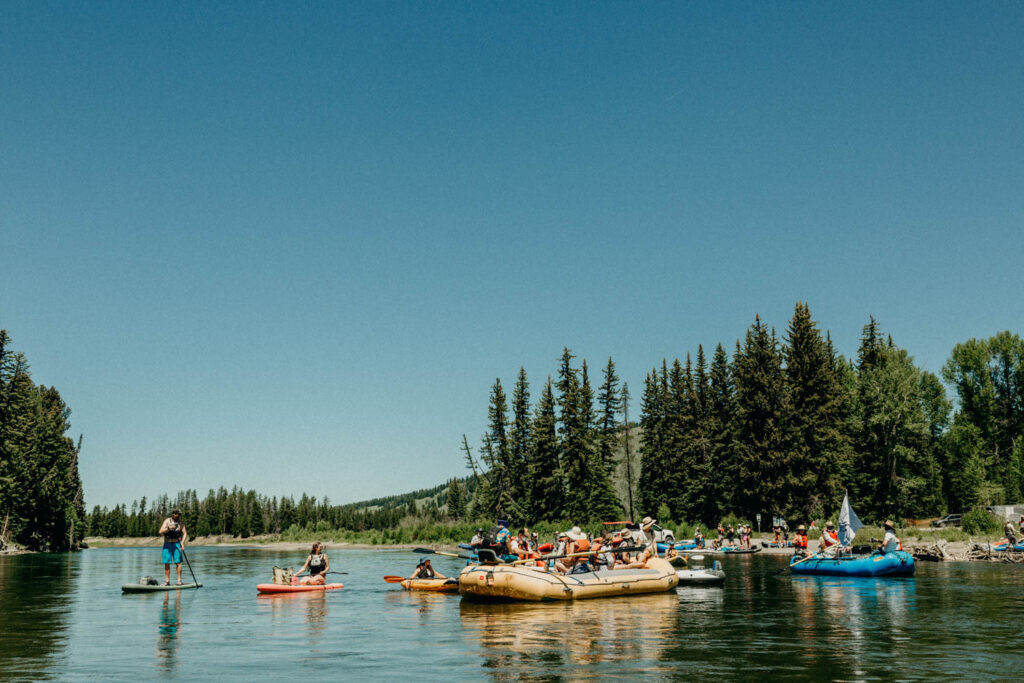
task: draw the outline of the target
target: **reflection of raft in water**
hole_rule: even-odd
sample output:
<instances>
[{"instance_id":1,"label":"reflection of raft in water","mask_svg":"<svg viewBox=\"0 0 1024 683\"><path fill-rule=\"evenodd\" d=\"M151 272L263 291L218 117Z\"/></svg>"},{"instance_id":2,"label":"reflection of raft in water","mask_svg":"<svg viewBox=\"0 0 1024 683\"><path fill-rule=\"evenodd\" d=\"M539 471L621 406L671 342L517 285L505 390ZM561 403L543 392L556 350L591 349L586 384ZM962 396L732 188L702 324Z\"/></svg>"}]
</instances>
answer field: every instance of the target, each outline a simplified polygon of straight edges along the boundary
<instances>
[{"instance_id":1,"label":"reflection of raft in water","mask_svg":"<svg viewBox=\"0 0 1024 683\"><path fill-rule=\"evenodd\" d=\"M564 575L539 568L516 565L473 565L465 568L459 575L459 591L463 598L494 601L544 601L567 600L634 595L667 591L675 587L679 581L675 570L665 559L651 558L643 569L601 570L585 573Z\"/></svg>"},{"instance_id":2,"label":"reflection of raft in water","mask_svg":"<svg viewBox=\"0 0 1024 683\"><path fill-rule=\"evenodd\" d=\"M814 557L801 562L799 557L795 556L791 559L790 569L795 574L838 576L877 577L889 577L912 576L915 571L914 558L904 550L886 553L863 556L846 555L839 557Z\"/></svg>"}]
</instances>

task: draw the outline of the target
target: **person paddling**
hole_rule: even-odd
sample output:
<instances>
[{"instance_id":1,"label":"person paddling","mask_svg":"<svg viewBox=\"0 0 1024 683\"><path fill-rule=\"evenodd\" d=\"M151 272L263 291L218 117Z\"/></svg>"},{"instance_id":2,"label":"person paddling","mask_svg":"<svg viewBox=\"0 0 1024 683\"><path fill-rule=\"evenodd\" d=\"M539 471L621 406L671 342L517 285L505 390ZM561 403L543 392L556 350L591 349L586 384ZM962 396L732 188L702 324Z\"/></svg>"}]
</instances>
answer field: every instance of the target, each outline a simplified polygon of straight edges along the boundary
<instances>
[{"instance_id":1,"label":"person paddling","mask_svg":"<svg viewBox=\"0 0 1024 683\"><path fill-rule=\"evenodd\" d=\"M170 585L170 568L173 563L176 567L177 585L182 585L181 574L181 567L184 543L188 540L187 530L181 522L181 509L174 508L170 517L165 519L160 528L159 533L164 539L162 558L165 568L165 585Z\"/></svg>"},{"instance_id":2,"label":"person paddling","mask_svg":"<svg viewBox=\"0 0 1024 683\"><path fill-rule=\"evenodd\" d=\"M301 569L293 575L293 579L299 577L303 572L308 570L308 576L302 578L297 580L297 585L323 585L326 580L326 574L329 570L329 561L323 550L322 544L316 541L312 546L311 552Z\"/></svg>"},{"instance_id":3,"label":"person paddling","mask_svg":"<svg viewBox=\"0 0 1024 683\"><path fill-rule=\"evenodd\" d=\"M446 578L446 577L432 568L430 558L422 558L410 578L415 579Z\"/></svg>"}]
</instances>

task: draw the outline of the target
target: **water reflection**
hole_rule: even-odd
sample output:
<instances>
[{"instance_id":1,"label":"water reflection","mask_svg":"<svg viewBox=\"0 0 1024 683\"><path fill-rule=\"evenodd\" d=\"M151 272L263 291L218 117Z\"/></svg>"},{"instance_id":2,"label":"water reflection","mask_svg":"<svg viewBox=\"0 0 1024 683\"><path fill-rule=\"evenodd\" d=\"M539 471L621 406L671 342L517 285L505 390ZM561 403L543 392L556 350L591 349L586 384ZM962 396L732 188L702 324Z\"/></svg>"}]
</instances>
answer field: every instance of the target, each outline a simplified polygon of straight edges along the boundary
<instances>
[{"instance_id":1,"label":"water reflection","mask_svg":"<svg viewBox=\"0 0 1024 683\"><path fill-rule=\"evenodd\" d=\"M483 668L494 678L501 680L513 678L522 680L560 678L567 680L584 680L626 669L638 660L655 662L659 660L675 628L679 600L674 592L631 597L535 604L484 604L462 601L459 608L466 644L480 648ZM647 665L645 673L656 671L658 667Z\"/></svg>"},{"instance_id":2,"label":"water reflection","mask_svg":"<svg viewBox=\"0 0 1024 683\"><path fill-rule=\"evenodd\" d=\"M37 554L0 557L0 678L6 675L37 679L53 677L53 672L48 670L65 649L66 643L67 616L73 597L78 572L72 554Z\"/></svg>"},{"instance_id":3,"label":"water reflection","mask_svg":"<svg viewBox=\"0 0 1024 683\"><path fill-rule=\"evenodd\" d=\"M882 579L849 577L795 576L791 579L796 607L802 618L797 622L798 636L810 659L820 659L819 665L836 675L860 677L864 675L862 668L866 661L873 660L876 665L898 657L900 652L909 650L908 630L912 625L915 608L916 581L911 578ZM831 648L826 658L814 644L824 639L829 642L841 643L842 647ZM878 640L882 633L885 643Z\"/></svg>"},{"instance_id":4,"label":"water reflection","mask_svg":"<svg viewBox=\"0 0 1024 683\"><path fill-rule=\"evenodd\" d=\"M284 629L291 623L301 619L306 625L310 644L317 645L327 626L329 613L329 599L326 591L304 592L263 595L258 595L258 603L265 609L269 609L271 613L271 622L275 629L279 626Z\"/></svg>"},{"instance_id":5,"label":"water reflection","mask_svg":"<svg viewBox=\"0 0 1024 683\"><path fill-rule=\"evenodd\" d=\"M182 591L168 591L164 595L158 628L157 653L158 668L165 672L173 672L176 667L177 660L176 656L178 645L178 632L181 621L180 616L182 597Z\"/></svg>"}]
</instances>

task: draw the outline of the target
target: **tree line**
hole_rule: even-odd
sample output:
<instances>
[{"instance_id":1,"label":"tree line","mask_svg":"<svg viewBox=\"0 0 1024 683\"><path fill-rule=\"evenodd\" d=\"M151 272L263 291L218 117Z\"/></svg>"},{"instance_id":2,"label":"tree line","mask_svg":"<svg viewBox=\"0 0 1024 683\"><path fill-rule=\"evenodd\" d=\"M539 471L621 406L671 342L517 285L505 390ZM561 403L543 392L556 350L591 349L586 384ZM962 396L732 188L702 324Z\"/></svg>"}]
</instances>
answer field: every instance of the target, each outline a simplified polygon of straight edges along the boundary
<instances>
[{"instance_id":1,"label":"tree line","mask_svg":"<svg viewBox=\"0 0 1024 683\"><path fill-rule=\"evenodd\" d=\"M25 355L10 348L11 340L6 330L0 330L0 548L12 542L34 550L66 550L76 548L84 535L84 497L78 470L78 460L81 448L81 436L77 443L67 436L71 411L55 388L36 384L31 380L30 367Z\"/></svg>"},{"instance_id":2,"label":"tree line","mask_svg":"<svg viewBox=\"0 0 1024 683\"><path fill-rule=\"evenodd\" d=\"M357 530L394 528L415 518L421 521L508 519L515 525L568 520L581 524L654 514L712 525L728 515L808 521L835 514L846 491L865 521L930 517L983 505L1024 502L1024 340L1009 331L957 344L938 376L923 369L871 318L864 327L855 357L838 355L828 332L822 332L806 304L798 303L782 336L757 317L730 353L719 343L708 357L703 348L651 368L644 379L638 422L629 421L630 391L610 357L594 382L587 362L564 348L554 374L545 378L535 401L525 369L520 368L510 396L497 378L489 391L487 428L475 448L464 435L461 445L468 473L436 488L338 507L308 496L269 498L237 489L212 491L200 502L193 490L148 510L144 501L110 510L95 508L89 517L90 531L100 536L152 535L171 506L182 506L196 533L244 536L282 532L289 528ZM630 435L639 442L639 463L629 452ZM956 411L947 393L946 385L954 389Z\"/></svg>"},{"instance_id":3,"label":"tree line","mask_svg":"<svg viewBox=\"0 0 1024 683\"><path fill-rule=\"evenodd\" d=\"M507 517L522 522L563 519L585 522L617 519L625 510L631 517L666 509L673 519L716 523L729 513L753 521L757 515L805 521L835 513L846 491L865 520L923 518L982 505L1024 501L1024 341L1010 331L956 345L941 374L957 395L959 409L954 412L941 378L923 369L871 318L863 331L856 357L848 360L836 352L829 334L820 330L807 305L799 302L782 338L757 316L730 356L719 343L708 361L703 349L653 368L645 376L640 419L640 470L635 482L623 449L629 429L624 411L629 387L620 382L610 357L595 394L585 359L577 369L570 349L563 350L555 379L547 378L536 406L529 404L530 386L521 367L509 406L500 379L491 387L487 427L476 457L463 436L463 450L478 492L470 499L455 480L448 491L471 515ZM610 483L613 477L625 478L627 495L621 500Z\"/></svg>"},{"instance_id":4,"label":"tree line","mask_svg":"<svg viewBox=\"0 0 1024 683\"><path fill-rule=\"evenodd\" d=\"M442 521L449 518L444 510L446 483L432 488L345 505L332 505L328 498L319 499L304 493L296 500L293 496L269 497L235 487L229 491L225 488L210 489L204 498L199 498L195 490L182 491L172 498L164 493L149 501L145 496L129 505L119 504L111 508L95 506L87 516L87 535L113 538L156 536L162 523L174 508L180 509L187 529L192 536L226 535L243 538L267 534L279 534L290 530L319 531L335 530L359 532L374 529L396 528L402 520L412 516L425 520Z\"/></svg>"}]
</instances>

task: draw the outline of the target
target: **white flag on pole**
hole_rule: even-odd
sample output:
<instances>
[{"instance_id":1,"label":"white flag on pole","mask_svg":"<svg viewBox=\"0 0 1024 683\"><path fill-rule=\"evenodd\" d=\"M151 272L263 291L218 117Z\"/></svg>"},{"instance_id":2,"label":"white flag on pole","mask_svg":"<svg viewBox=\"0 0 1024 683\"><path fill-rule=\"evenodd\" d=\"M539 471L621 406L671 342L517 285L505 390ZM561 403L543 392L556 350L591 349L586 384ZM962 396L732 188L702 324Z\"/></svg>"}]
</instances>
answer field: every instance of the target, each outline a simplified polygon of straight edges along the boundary
<instances>
[{"instance_id":1,"label":"white flag on pole","mask_svg":"<svg viewBox=\"0 0 1024 683\"><path fill-rule=\"evenodd\" d=\"M849 503L848 494L845 494L838 521L839 533L840 540L843 546L849 546L852 542L857 532L863 525L852 509Z\"/></svg>"}]
</instances>

